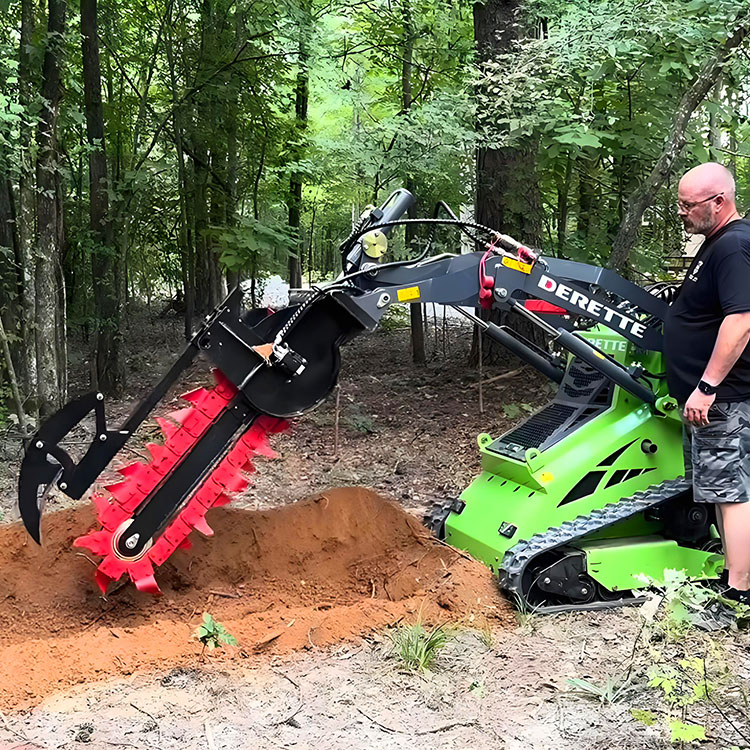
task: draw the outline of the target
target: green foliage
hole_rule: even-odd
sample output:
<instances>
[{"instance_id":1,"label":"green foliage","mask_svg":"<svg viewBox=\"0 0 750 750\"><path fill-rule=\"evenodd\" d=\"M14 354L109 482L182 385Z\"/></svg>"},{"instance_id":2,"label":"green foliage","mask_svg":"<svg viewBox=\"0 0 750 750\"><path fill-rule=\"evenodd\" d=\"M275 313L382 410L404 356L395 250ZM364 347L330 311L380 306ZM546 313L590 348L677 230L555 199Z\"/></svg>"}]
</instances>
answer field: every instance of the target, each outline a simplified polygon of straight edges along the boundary
<instances>
[{"instance_id":1,"label":"green foliage","mask_svg":"<svg viewBox=\"0 0 750 750\"><path fill-rule=\"evenodd\" d=\"M263 223L251 217L241 217L239 225L216 230L221 263L230 270L235 271L241 270L253 272L258 277L266 273L281 270L286 263L287 258L297 245L297 241L285 223L277 222Z\"/></svg>"},{"instance_id":2,"label":"green foliage","mask_svg":"<svg viewBox=\"0 0 750 750\"><path fill-rule=\"evenodd\" d=\"M724 598L714 589L689 580L684 571L665 570L663 583L658 583L645 577L640 579L649 584L657 593L652 605L663 605L663 615L653 620L653 625L666 639L679 640L694 625L711 626L715 623L716 627L731 625L737 627L742 627L750 621L750 607Z\"/></svg>"},{"instance_id":3,"label":"green foliage","mask_svg":"<svg viewBox=\"0 0 750 750\"><path fill-rule=\"evenodd\" d=\"M704 660L696 658L678 659L676 664L653 663L648 670L648 686L660 690L669 705L675 707L686 707L706 698L709 691L709 687Z\"/></svg>"},{"instance_id":4,"label":"green foliage","mask_svg":"<svg viewBox=\"0 0 750 750\"><path fill-rule=\"evenodd\" d=\"M670 741L673 743L681 743L698 741L702 741L706 740L706 731L704 726L696 724L689 724L677 719L672 719L668 721L668 726L670 730Z\"/></svg>"},{"instance_id":5,"label":"green foliage","mask_svg":"<svg viewBox=\"0 0 750 750\"><path fill-rule=\"evenodd\" d=\"M412 625L401 625L389 634L392 646L392 653L406 669L422 672L429 670L439 653L454 636L452 630L445 626L435 626L427 630L420 621Z\"/></svg>"},{"instance_id":6,"label":"green foliage","mask_svg":"<svg viewBox=\"0 0 750 750\"><path fill-rule=\"evenodd\" d=\"M238 641L223 625L215 620L212 615L206 612L203 616L202 624L195 630L193 636L201 642L204 649L208 647L209 651L228 645L234 646L238 645Z\"/></svg>"},{"instance_id":7,"label":"green foliage","mask_svg":"<svg viewBox=\"0 0 750 750\"><path fill-rule=\"evenodd\" d=\"M634 708L630 708L630 713L633 718L647 726L652 726L658 722L658 717L654 712L646 710Z\"/></svg>"},{"instance_id":8,"label":"green foliage","mask_svg":"<svg viewBox=\"0 0 750 750\"><path fill-rule=\"evenodd\" d=\"M91 259L103 251L90 232L88 157L106 145L110 212L119 287L131 301L193 296L200 313L223 292L221 275L261 278L286 271L290 257L301 260L305 282L331 279L342 270L337 246L362 208L408 182L418 197L417 214L429 214L438 199L469 210L474 199L477 149L516 148L532 154L534 166L511 192L520 212L538 212L545 253L604 264L630 193L653 165L681 95L735 23L745 4L725 0L527 0L511 18L498 13L498 25L519 38L502 55L476 60L472 2L433 0L346 2L315 0L221 0L211 3L111 2L98 8L105 143L88 144L78 17L71 10L64 39L63 94L57 131L60 146L59 189L65 232L63 266L70 327L85 340L102 322L95 313ZM45 4L35 4L27 82L19 54L20 3L11 3L0 21L0 167L17 199L21 176L33 175L37 151L35 130L45 106L40 97L43 54L47 40ZM690 120L685 151L675 164L675 174L700 159L721 158L736 169L741 210L750 205L750 122L745 115L748 56L737 53L724 68L721 82ZM665 256L682 248L685 234L674 211L674 179L646 213L635 258L638 269L662 275ZM303 180L299 228L290 229L290 176ZM19 296L9 248L0 289L8 298ZM392 234L387 261L412 255L402 231ZM456 232L438 229L432 250L458 251ZM306 121L296 110L298 85L308 81ZM407 325L405 309L393 306L384 327ZM34 224L34 210L2 225ZM505 415L516 419L526 406L509 403ZM527 197L539 186L541 206Z\"/></svg>"},{"instance_id":9,"label":"green foliage","mask_svg":"<svg viewBox=\"0 0 750 750\"><path fill-rule=\"evenodd\" d=\"M673 743L682 747L707 740L706 726L710 725L715 736L720 739L723 733L731 734L737 728L727 716L745 714L747 704L746 690L730 666L732 660L725 658L725 648L736 648L730 639L720 638L693 627L697 613L716 602L717 595L708 589L691 583L680 572L666 571L664 584L658 588L658 594L640 609L641 627L632 648L631 658L621 671L607 677L605 684L582 679L569 679L569 684L578 692L603 703L632 702L628 709L633 719L649 727L660 727Z\"/></svg>"},{"instance_id":10,"label":"green foliage","mask_svg":"<svg viewBox=\"0 0 750 750\"><path fill-rule=\"evenodd\" d=\"M546 34L530 35L511 50L481 63L476 83L480 129L483 140L493 146L532 148L537 155L549 244L560 254L578 260L598 262L606 258L627 197L651 169L666 137L677 103L701 67L733 27L740 12L738 5L724 0L716 4L706 3L701 7L676 0L577 0L567 3L537 0L530 5L531 21L543 22ZM660 270L664 256L682 247L683 230L672 208L675 185L670 182L646 216L637 257L639 270ZM745 117L728 94L715 92L687 130L688 147L675 172L699 161L724 158L720 152L709 152L710 130L735 133L744 128ZM743 77L748 61L737 55L726 69L726 80L730 89Z\"/></svg>"},{"instance_id":11,"label":"green foliage","mask_svg":"<svg viewBox=\"0 0 750 750\"><path fill-rule=\"evenodd\" d=\"M408 327L410 323L410 311L408 305L395 304L389 306L386 313L381 319L379 327L381 330L388 331L400 330Z\"/></svg>"}]
</instances>

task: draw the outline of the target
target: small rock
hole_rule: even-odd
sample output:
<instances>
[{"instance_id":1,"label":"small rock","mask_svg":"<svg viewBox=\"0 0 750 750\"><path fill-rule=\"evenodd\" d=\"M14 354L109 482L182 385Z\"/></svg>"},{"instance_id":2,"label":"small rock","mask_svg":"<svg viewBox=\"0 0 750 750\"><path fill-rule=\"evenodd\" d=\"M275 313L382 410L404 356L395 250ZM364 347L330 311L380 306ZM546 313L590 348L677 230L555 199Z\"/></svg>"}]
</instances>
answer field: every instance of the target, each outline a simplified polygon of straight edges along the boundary
<instances>
[{"instance_id":1,"label":"small rock","mask_svg":"<svg viewBox=\"0 0 750 750\"><path fill-rule=\"evenodd\" d=\"M78 742L87 743L91 742L93 731L94 733L94 725L89 723L85 723L78 726L74 741Z\"/></svg>"}]
</instances>

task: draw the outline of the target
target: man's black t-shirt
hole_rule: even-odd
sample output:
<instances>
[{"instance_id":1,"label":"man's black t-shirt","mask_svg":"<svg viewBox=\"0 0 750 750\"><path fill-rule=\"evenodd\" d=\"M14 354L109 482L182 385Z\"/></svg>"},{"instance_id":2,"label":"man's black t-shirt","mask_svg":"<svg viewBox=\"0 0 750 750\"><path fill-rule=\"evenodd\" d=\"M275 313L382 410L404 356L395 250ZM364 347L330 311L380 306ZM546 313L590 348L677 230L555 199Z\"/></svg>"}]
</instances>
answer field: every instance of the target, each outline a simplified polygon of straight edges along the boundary
<instances>
[{"instance_id":1,"label":"man's black t-shirt","mask_svg":"<svg viewBox=\"0 0 750 750\"><path fill-rule=\"evenodd\" d=\"M750 312L750 221L736 220L728 224L704 242L690 267L676 299L670 307L664 323L664 349L667 377L670 394L682 403L688 398L699 382L712 353L721 323L727 315ZM738 401L750 398L750 344L718 387L716 399L720 401Z\"/></svg>"}]
</instances>

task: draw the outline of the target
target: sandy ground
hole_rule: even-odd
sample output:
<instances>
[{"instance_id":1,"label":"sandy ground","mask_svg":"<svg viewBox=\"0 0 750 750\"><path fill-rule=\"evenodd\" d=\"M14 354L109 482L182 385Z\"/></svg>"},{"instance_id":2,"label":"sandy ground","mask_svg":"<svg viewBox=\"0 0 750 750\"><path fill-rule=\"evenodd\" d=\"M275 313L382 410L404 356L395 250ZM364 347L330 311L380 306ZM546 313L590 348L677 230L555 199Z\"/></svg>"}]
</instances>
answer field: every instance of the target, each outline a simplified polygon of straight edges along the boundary
<instances>
[{"instance_id":1,"label":"sandy ground","mask_svg":"<svg viewBox=\"0 0 750 750\"><path fill-rule=\"evenodd\" d=\"M192 661L165 674L139 674L50 697L29 713L11 716L2 738L9 746L26 741L32 746L73 748L86 741L95 747L122 746L161 748L314 748L412 748L415 742L431 748L540 748L665 747L657 732L637 724L622 707L602 708L565 693L565 677L579 674L583 658L593 667L579 633L596 630L582 619L573 630L546 623L541 632L533 635L509 634L490 646L472 632L464 632L444 650L432 674L421 676L403 673L387 656L387 644L369 641L320 653L260 662ZM629 617L586 617L625 632L634 624ZM558 658L549 659L552 648ZM598 661L608 658L599 652Z\"/></svg>"},{"instance_id":2,"label":"sandy ground","mask_svg":"<svg viewBox=\"0 0 750 750\"><path fill-rule=\"evenodd\" d=\"M660 725L648 726L632 717L632 706L659 711L660 705L637 679L629 700L614 704L600 703L576 693L566 681L573 676L597 679L625 668L640 627L633 611L613 614L561 615L535 622L535 632L523 630L504 632L488 644L486 635L463 629L441 654L432 672L421 676L403 672L390 656L387 638L376 635L357 644L276 659L195 658L166 673L137 673L113 681L86 685L49 698L29 712L10 715L0 733L0 748L75 748L86 742L92 747L183 748L323 748L327 750L406 749L416 746L473 750L555 750L654 749L671 747L666 730ZM703 748L747 747L732 729L719 741L702 743ZM737 722L740 731L747 732L747 723Z\"/></svg>"}]
</instances>

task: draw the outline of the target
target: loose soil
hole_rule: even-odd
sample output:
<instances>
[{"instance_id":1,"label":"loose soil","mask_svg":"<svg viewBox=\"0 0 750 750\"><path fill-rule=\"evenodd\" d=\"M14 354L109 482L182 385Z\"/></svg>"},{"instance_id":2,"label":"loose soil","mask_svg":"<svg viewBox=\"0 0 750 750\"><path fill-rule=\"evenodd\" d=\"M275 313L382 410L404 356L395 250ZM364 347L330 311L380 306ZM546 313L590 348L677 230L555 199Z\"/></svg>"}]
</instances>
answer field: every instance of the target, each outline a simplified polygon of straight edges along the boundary
<instances>
[{"instance_id":1,"label":"loose soil","mask_svg":"<svg viewBox=\"0 0 750 750\"><path fill-rule=\"evenodd\" d=\"M196 659L201 645L190 636L207 610L239 640L242 649L230 649L230 656L265 652L278 653L332 645L403 620L470 622L481 628L513 623L513 618L487 568L433 539L417 520L394 503L365 488L332 489L301 502L266 511L220 508L208 514L218 539L195 538L192 551L179 551L157 573L164 595L156 600L127 585L104 599L93 582L93 562L71 546L72 540L94 524L93 510L86 506L61 510L44 518L45 547L35 547L18 524L0 527L0 684L2 688L0 706L18 709L38 702L41 697L72 684L149 669L164 669Z\"/></svg>"}]
</instances>

